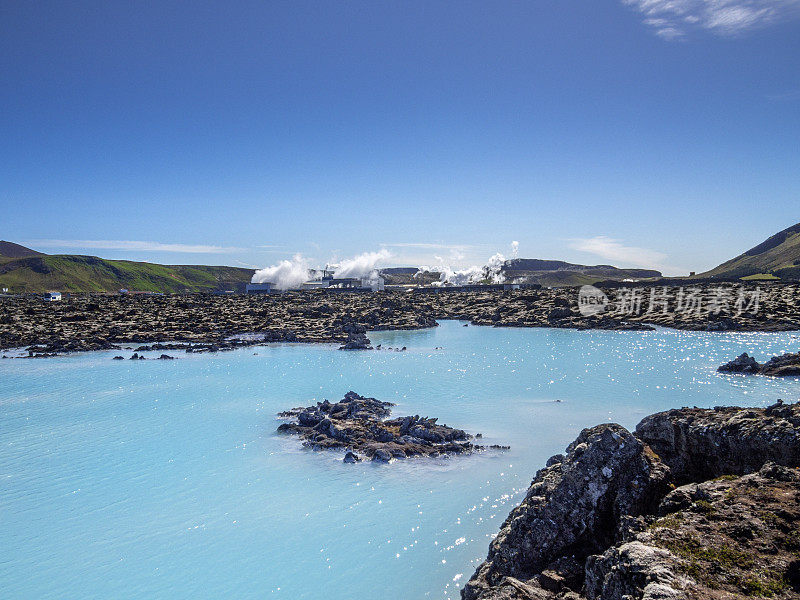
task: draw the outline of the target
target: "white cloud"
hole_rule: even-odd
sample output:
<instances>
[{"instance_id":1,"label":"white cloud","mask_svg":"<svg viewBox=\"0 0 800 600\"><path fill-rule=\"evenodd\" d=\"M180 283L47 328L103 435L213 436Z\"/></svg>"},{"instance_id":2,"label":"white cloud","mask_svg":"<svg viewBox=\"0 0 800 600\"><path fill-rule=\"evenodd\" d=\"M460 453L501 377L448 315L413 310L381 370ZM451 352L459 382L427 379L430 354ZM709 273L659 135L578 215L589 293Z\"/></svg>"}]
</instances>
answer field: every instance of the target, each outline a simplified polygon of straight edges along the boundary
<instances>
[{"instance_id":1,"label":"white cloud","mask_svg":"<svg viewBox=\"0 0 800 600\"><path fill-rule=\"evenodd\" d=\"M416 265L435 265L443 269L462 270L474 268L485 263L487 254L497 251L499 246L484 244L449 244L441 242L397 242L395 243L381 243L380 247L397 249L392 255L392 263L399 266ZM511 241L510 246L510 258L517 258L519 254L519 241Z\"/></svg>"},{"instance_id":2,"label":"white cloud","mask_svg":"<svg viewBox=\"0 0 800 600\"><path fill-rule=\"evenodd\" d=\"M590 238L569 239L569 246L576 250L594 255L611 262L613 266L646 268L658 270L665 274L674 274L683 273L685 269L664 264L667 254L650 249L624 245L622 241L605 236L597 236Z\"/></svg>"},{"instance_id":3,"label":"white cloud","mask_svg":"<svg viewBox=\"0 0 800 600\"><path fill-rule=\"evenodd\" d=\"M431 249L444 249L461 252L471 249L477 248L477 246L461 244L426 243L399 242L397 243L381 243L380 246L385 247L410 248Z\"/></svg>"},{"instance_id":4,"label":"white cloud","mask_svg":"<svg viewBox=\"0 0 800 600\"><path fill-rule=\"evenodd\" d=\"M735 36L756 28L766 26L779 20L797 14L800 10L800 0L621 0L625 4L631 6L643 15L643 22L655 30L656 35L668 40L684 38L692 29L700 28L721 36Z\"/></svg>"},{"instance_id":5,"label":"white cloud","mask_svg":"<svg viewBox=\"0 0 800 600\"><path fill-rule=\"evenodd\" d=\"M197 245L173 243L164 243L149 241L115 240L69 240L46 239L25 241L27 245L43 248L99 249L150 252L164 252L210 254L217 254L241 252L243 248L208 245Z\"/></svg>"},{"instance_id":6,"label":"white cloud","mask_svg":"<svg viewBox=\"0 0 800 600\"><path fill-rule=\"evenodd\" d=\"M235 263L244 267L251 268L255 270L261 269L258 265L254 265L249 263L238 260L234 260Z\"/></svg>"},{"instance_id":7,"label":"white cloud","mask_svg":"<svg viewBox=\"0 0 800 600\"><path fill-rule=\"evenodd\" d=\"M664 39L669 40L677 39L683 37L683 32L675 27L662 27L657 30L656 34L660 37Z\"/></svg>"},{"instance_id":8,"label":"white cloud","mask_svg":"<svg viewBox=\"0 0 800 600\"><path fill-rule=\"evenodd\" d=\"M394 249L392 256L393 262L399 265L410 265L429 264L432 260L439 264L448 263L459 266L468 260L474 260L477 254L482 254L485 250L483 246L467 244L454 244L419 242L398 242L396 243L380 243L381 247Z\"/></svg>"},{"instance_id":9,"label":"white cloud","mask_svg":"<svg viewBox=\"0 0 800 600\"><path fill-rule=\"evenodd\" d=\"M765 96L768 100L775 101L779 101L800 99L800 90L791 90L785 92L772 94L768 94Z\"/></svg>"}]
</instances>

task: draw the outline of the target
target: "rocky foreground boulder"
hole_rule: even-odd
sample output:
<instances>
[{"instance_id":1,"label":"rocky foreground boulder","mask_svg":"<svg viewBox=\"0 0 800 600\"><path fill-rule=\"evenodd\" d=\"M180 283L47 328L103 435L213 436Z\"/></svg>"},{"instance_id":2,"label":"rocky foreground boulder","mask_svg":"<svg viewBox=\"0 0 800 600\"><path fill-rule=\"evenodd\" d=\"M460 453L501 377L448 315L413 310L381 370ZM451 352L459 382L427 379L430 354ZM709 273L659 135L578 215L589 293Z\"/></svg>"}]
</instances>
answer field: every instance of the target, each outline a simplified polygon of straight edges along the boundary
<instances>
[{"instance_id":1,"label":"rocky foreground boulder","mask_svg":"<svg viewBox=\"0 0 800 600\"><path fill-rule=\"evenodd\" d=\"M303 445L314 450L335 449L347 449L343 461L347 463L359 462L365 458L378 462L384 462L418 456L436 457L441 455L466 454L487 448L472 443L473 436L462 430L439 424L436 418L421 417L417 415L388 419L392 403L364 397L350 390L340 402L332 403L326 400L313 406L295 408L278 414L281 418L293 418L293 422L281 424L278 428L279 432L299 435L304 440ZM488 446L493 449L507 449L500 446Z\"/></svg>"},{"instance_id":2,"label":"rocky foreground boulder","mask_svg":"<svg viewBox=\"0 0 800 600\"><path fill-rule=\"evenodd\" d=\"M800 466L800 404L786 404L779 402L765 409L754 408L718 407L711 409L686 408L659 413L646 417L636 427L636 437L644 442L670 469L672 482L679 484L702 481L720 476L740 475L757 471L768 461L789 466Z\"/></svg>"},{"instance_id":3,"label":"rocky foreground boulder","mask_svg":"<svg viewBox=\"0 0 800 600\"><path fill-rule=\"evenodd\" d=\"M666 496L659 506L658 514L663 516L645 525L641 522L631 541L613 546L602 554L589 557L586 566L585 595L591 599L620 598L721 598L758 597L797 598L800 585L800 533L797 528L800 517L800 472L768 461L758 472L740 477L727 477L679 487Z\"/></svg>"},{"instance_id":4,"label":"rocky foreground boulder","mask_svg":"<svg viewBox=\"0 0 800 600\"><path fill-rule=\"evenodd\" d=\"M780 402L766 409L725 408L713 409L682 409L655 414L643 420L633 434L617 424L607 424L584 430L563 455L556 455L538 472L522 503L512 511L489 548L487 560L480 565L461 593L464 600L648 600L763 597L800 598L800 408L800 404L785 405Z\"/></svg>"}]
</instances>

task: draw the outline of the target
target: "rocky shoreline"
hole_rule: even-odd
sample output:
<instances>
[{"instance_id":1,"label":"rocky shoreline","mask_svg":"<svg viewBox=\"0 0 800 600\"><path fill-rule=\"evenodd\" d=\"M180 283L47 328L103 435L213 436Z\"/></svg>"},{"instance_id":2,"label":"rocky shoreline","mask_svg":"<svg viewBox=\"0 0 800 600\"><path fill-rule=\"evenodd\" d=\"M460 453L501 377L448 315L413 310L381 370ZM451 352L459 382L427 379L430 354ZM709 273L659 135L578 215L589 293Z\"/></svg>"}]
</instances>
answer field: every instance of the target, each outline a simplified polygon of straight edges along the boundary
<instances>
[{"instance_id":1,"label":"rocky shoreline","mask_svg":"<svg viewBox=\"0 0 800 600\"><path fill-rule=\"evenodd\" d=\"M538 472L522 503L511 512L490 547L488 555L462 591L463 600L676 600L768 597L797 599L800 587L800 403L787 405L780 402L766 409L728 408L674 410L647 416L632 433L613 423L584 430L562 455L556 455Z\"/></svg>"},{"instance_id":2,"label":"rocky shoreline","mask_svg":"<svg viewBox=\"0 0 800 600\"><path fill-rule=\"evenodd\" d=\"M45 303L36 297L0 297L0 349L29 348L29 356L51 356L69 352L114 349L123 344L167 344L170 350L219 351L272 342L335 343L346 349L370 349L368 331L417 329L437 326L437 319L461 319L476 325L516 327L552 327L576 329L647 330L657 326L703 331L777 331L800 330L799 286L772 283L759 285L705 284L688 287L638 288L609 287L602 290L609 302L604 312L586 316L579 310L579 288L538 289L534 290L423 293L398 291L352 294L312 292L252 296L238 295L76 295L61 302Z\"/></svg>"},{"instance_id":3,"label":"rocky shoreline","mask_svg":"<svg viewBox=\"0 0 800 600\"><path fill-rule=\"evenodd\" d=\"M446 455L467 454L487 448L470 442L475 437L462 430L438 424L436 418L421 417L417 415L389 419L392 403L364 397L350 390L340 402L332 403L326 400L313 406L296 408L279 413L279 417L290 418L294 422L281 424L278 428L278 432L298 435L303 441L304 446L314 450L345 449L344 463L360 462L365 458L377 462L383 462L414 457L436 457ZM508 447L489 446L493 449L508 449Z\"/></svg>"}]
</instances>

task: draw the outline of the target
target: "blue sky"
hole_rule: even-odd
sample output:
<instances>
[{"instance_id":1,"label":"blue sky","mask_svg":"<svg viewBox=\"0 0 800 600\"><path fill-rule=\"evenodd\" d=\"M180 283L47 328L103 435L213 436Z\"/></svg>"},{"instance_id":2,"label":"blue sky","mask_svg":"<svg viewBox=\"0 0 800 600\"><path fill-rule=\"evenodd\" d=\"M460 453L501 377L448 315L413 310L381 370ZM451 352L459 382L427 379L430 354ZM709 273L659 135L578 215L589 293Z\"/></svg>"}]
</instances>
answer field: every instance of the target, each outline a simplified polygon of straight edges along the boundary
<instances>
[{"instance_id":1,"label":"blue sky","mask_svg":"<svg viewBox=\"0 0 800 600\"><path fill-rule=\"evenodd\" d=\"M225 3L21 2L0 0L0 237L44 250L163 262L266 266L300 251L315 264L384 248L392 255L384 264L478 264L518 240L520 256L659 268L671 273L707 269L800 220L800 0L561 0L518 2L243 2Z\"/></svg>"}]
</instances>

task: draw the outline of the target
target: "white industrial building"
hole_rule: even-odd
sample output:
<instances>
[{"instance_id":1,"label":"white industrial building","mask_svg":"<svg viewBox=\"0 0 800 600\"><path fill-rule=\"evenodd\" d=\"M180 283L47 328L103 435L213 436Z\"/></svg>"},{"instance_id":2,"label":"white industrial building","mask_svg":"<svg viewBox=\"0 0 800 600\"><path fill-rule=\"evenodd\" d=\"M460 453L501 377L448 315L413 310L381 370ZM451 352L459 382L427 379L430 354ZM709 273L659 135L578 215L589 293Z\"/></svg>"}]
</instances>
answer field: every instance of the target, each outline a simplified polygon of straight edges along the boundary
<instances>
[{"instance_id":1,"label":"white industrial building","mask_svg":"<svg viewBox=\"0 0 800 600\"><path fill-rule=\"evenodd\" d=\"M386 281L375 272L370 277L356 278L336 278L332 270L326 269L321 271L321 277L317 279L312 279L303 283L296 289L303 290L324 290L334 292L349 292L384 291ZM246 287L246 294L262 294L277 293L283 291L276 288L274 282L264 282L262 283L249 283Z\"/></svg>"},{"instance_id":2,"label":"white industrial building","mask_svg":"<svg viewBox=\"0 0 800 600\"><path fill-rule=\"evenodd\" d=\"M274 282L264 282L262 283L248 283L246 287L246 294L267 294L272 293L278 291L274 289Z\"/></svg>"},{"instance_id":3,"label":"white industrial building","mask_svg":"<svg viewBox=\"0 0 800 600\"><path fill-rule=\"evenodd\" d=\"M374 278L368 278L362 279L362 286L370 288L373 291L385 291L385 282L384 278L376 275Z\"/></svg>"},{"instance_id":4,"label":"white industrial building","mask_svg":"<svg viewBox=\"0 0 800 600\"><path fill-rule=\"evenodd\" d=\"M353 278L335 278L331 271L323 271L323 275L321 279L316 279L303 283L301 289L307 290L320 289L325 289L331 291L383 291L385 288L385 279L375 274L375 277Z\"/></svg>"}]
</instances>

